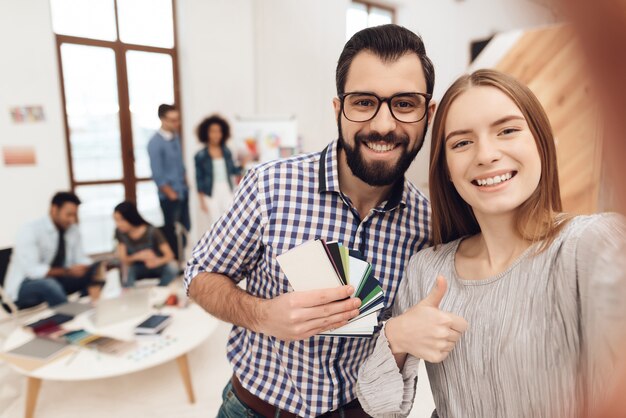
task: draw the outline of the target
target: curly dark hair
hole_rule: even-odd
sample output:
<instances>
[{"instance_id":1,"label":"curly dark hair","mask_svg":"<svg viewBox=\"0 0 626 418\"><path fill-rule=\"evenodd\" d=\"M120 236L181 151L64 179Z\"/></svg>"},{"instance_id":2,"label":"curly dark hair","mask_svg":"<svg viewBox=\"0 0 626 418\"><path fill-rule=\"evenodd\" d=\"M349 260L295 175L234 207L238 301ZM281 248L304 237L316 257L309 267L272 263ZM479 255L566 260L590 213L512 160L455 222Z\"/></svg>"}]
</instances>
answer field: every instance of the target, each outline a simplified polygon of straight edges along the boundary
<instances>
[{"instance_id":1,"label":"curly dark hair","mask_svg":"<svg viewBox=\"0 0 626 418\"><path fill-rule=\"evenodd\" d=\"M198 126L196 132L199 141L204 144L208 143L208 131L211 125L217 124L221 127L222 133L222 138L220 146L224 144L230 137L230 127L228 123L225 119L218 115L214 114L204 119Z\"/></svg>"}]
</instances>

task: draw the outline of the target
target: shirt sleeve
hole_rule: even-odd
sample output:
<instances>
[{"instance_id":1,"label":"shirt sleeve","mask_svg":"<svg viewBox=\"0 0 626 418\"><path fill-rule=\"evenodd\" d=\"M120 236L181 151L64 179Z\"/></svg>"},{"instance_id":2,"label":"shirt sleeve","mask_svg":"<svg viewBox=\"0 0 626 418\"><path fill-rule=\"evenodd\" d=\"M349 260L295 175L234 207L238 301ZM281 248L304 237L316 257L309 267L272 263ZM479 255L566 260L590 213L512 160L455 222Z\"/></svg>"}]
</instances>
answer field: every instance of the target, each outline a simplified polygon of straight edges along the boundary
<instances>
[{"instance_id":1,"label":"shirt sleeve","mask_svg":"<svg viewBox=\"0 0 626 418\"><path fill-rule=\"evenodd\" d=\"M30 225L23 228L16 239L13 257L12 257L19 266L19 270L24 272L26 278L36 279L45 277L50 268L50 264L42 262L42 255L37 244L37 229Z\"/></svg>"},{"instance_id":2,"label":"shirt sleeve","mask_svg":"<svg viewBox=\"0 0 626 418\"><path fill-rule=\"evenodd\" d=\"M160 146L158 142L153 139L149 141L148 147L148 151L153 180L154 180L158 188L162 187L162 186L167 184L164 174L164 159L162 147Z\"/></svg>"},{"instance_id":3,"label":"shirt sleeve","mask_svg":"<svg viewBox=\"0 0 626 418\"><path fill-rule=\"evenodd\" d=\"M194 249L185 272L185 287L187 291L191 282L199 273L206 272L220 273L227 276L236 283L245 278L258 258L262 247L261 237L262 239L263 218L258 185L258 176L256 170L251 170L244 179L236 195L232 206L211 228L202 238Z\"/></svg>"},{"instance_id":4,"label":"shirt sleeve","mask_svg":"<svg viewBox=\"0 0 626 418\"><path fill-rule=\"evenodd\" d=\"M602 214L585 226L578 240L576 248L576 259L577 281L580 298L582 336L583 380L588 398L587 406L593 410L603 402L606 391L611 382L611 378L619 357L623 356L626 339L626 226L624 217L614 214Z\"/></svg>"},{"instance_id":5,"label":"shirt sleeve","mask_svg":"<svg viewBox=\"0 0 626 418\"><path fill-rule=\"evenodd\" d=\"M383 327L375 346L374 350L361 367L359 372L356 391L360 402L364 410L370 415L377 417L405 417L409 415L415 398L419 360L408 354L402 370L399 369L391 350ZM409 263L405 275L401 281L393 308L393 316L397 316L416 303L416 296L412 282L418 277L416 273L416 254Z\"/></svg>"}]
</instances>

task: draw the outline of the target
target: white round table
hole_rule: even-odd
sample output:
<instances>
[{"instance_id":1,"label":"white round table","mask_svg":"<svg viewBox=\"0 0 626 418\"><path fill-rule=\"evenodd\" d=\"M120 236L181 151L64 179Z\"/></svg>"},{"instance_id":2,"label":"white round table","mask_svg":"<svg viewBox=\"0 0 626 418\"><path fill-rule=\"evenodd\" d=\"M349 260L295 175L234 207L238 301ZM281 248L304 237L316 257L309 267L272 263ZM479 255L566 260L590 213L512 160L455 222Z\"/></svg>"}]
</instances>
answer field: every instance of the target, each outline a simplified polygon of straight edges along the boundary
<instances>
[{"instance_id":1,"label":"white round table","mask_svg":"<svg viewBox=\"0 0 626 418\"><path fill-rule=\"evenodd\" d=\"M196 304L190 304L187 308L169 307L161 308L158 312L172 315L172 321L159 336L134 336L134 329L147 315L127 319L110 326L95 328L91 322L89 312L78 315L71 321L63 324L64 329L82 329L95 334L136 342L135 346L123 354L115 355L106 354L87 348L73 348L75 352L52 361L34 370L27 370L9 362L10 366L19 373L28 377L27 388L25 418L33 418L37 398L42 380L77 381L100 379L129 374L157 366L176 359L190 403L194 403L195 399L188 364L187 354L207 339L218 324L218 320L207 313ZM6 352L32 339L34 335L28 330L20 327L12 332L8 337L3 348ZM42 318L51 315L51 310L41 314Z\"/></svg>"}]
</instances>

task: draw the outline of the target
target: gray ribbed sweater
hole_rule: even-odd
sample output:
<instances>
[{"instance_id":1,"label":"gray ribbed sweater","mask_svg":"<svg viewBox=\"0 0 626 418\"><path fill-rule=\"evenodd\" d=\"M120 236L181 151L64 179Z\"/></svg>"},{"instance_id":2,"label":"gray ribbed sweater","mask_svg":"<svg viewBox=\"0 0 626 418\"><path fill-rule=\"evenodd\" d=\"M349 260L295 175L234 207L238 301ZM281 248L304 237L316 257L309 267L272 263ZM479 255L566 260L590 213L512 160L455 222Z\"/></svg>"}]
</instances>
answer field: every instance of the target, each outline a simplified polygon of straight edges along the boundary
<instances>
[{"instance_id":1,"label":"gray ribbed sweater","mask_svg":"<svg viewBox=\"0 0 626 418\"><path fill-rule=\"evenodd\" d=\"M439 308L460 315L468 321L469 327L448 357L441 364L426 363L437 412L441 418L490 417L577 417L585 415L587 408L600 400L616 354L617 339L624 336L626 328L626 245L623 240L626 235L623 218L612 214L575 217L566 225L551 245L543 252L535 254L536 246L531 247L504 272L494 277L477 280L461 280L455 272L454 258L460 239L434 249L426 249L412 257L399 289L393 315L398 315L425 298L439 273L448 278L448 290ZM419 359L409 356L400 374L382 331L374 351L360 370L357 388L359 398L366 411L375 416L392 415L407 416L412 406Z\"/></svg>"}]
</instances>

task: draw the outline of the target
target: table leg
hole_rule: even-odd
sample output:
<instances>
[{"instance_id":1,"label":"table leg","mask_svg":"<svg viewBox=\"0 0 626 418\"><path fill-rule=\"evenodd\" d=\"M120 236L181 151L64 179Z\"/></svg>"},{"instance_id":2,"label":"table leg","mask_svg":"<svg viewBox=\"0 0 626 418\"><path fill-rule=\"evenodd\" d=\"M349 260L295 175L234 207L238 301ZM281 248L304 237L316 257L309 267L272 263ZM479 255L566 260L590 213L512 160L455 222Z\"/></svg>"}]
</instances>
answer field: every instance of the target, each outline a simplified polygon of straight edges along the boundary
<instances>
[{"instance_id":1,"label":"table leg","mask_svg":"<svg viewBox=\"0 0 626 418\"><path fill-rule=\"evenodd\" d=\"M25 410L25 418L33 418L37 400L42 380L37 378L29 377L28 376L27 385L26 403Z\"/></svg>"},{"instance_id":2,"label":"table leg","mask_svg":"<svg viewBox=\"0 0 626 418\"><path fill-rule=\"evenodd\" d=\"M177 357L177 362L185 388L187 392L188 398L190 403L195 403L195 399L190 372L189 370L187 354Z\"/></svg>"}]
</instances>

